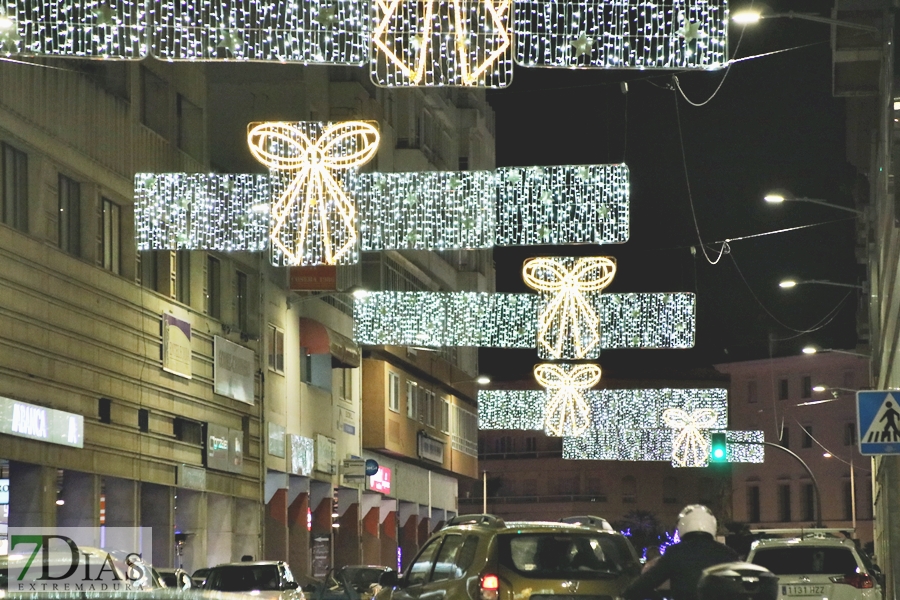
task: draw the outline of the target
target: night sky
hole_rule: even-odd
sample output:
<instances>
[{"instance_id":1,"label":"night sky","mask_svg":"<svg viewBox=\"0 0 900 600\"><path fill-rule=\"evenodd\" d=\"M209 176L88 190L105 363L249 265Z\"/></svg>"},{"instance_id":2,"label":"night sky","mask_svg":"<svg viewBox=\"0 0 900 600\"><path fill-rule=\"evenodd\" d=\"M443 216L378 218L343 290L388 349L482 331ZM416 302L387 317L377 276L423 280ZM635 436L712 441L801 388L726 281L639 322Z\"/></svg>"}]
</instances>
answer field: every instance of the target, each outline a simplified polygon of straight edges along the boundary
<instances>
[{"instance_id":1,"label":"night sky","mask_svg":"<svg viewBox=\"0 0 900 600\"><path fill-rule=\"evenodd\" d=\"M671 86L673 72L516 69L511 88L489 92L488 98L496 114L497 166L612 163L625 162L631 171L631 237L624 245L514 248L495 249L498 292L528 292L521 279L522 260L537 255L607 255L617 257L617 276L606 292L695 292L697 296L697 343L695 349L606 351L599 360L606 376L667 377L718 363L796 354L810 342L825 348L853 348L856 344L857 289L807 284L790 290L779 290L777 283L787 277L861 284L865 271L855 260L856 220L852 213L806 203L768 205L761 200L766 192L779 187L800 195L852 207L855 172L846 160L844 101L831 95L830 26L782 17L747 27L737 51L736 59L799 46L806 47L734 64L717 95L703 107L690 106ZM496 380L530 378L537 351L481 350L481 370ZM725 71L678 74L683 90L695 103L708 99L723 78ZM714 266L703 257L692 215L690 196L708 256L718 258L721 240L798 226L821 224L807 229L730 242L730 251ZM792 10L830 16L831 2L792 0L767 4L774 12ZM731 25L730 52L733 56L740 34L740 26ZM830 313L835 318L813 333L797 333L814 327ZM682 153L682 137L691 195L688 190ZM628 94L623 94L620 82L628 81ZM732 14L743 5L732 2Z\"/></svg>"}]
</instances>

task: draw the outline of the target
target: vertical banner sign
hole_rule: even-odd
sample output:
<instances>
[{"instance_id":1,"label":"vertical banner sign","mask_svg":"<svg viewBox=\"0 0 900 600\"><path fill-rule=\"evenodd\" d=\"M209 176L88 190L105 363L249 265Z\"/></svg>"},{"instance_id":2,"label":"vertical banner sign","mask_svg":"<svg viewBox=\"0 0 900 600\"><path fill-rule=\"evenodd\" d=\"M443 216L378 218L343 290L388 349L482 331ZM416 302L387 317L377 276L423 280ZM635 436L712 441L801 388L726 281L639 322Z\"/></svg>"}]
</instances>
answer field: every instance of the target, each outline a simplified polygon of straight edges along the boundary
<instances>
[{"instance_id":1,"label":"vertical banner sign","mask_svg":"<svg viewBox=\"0 0 900 600\"><path fill-rule=\"evenodd\" d=\"M224 396L252 405L254 401L254 378L255 352L216 335L214 339L214 363L215 393Z\"/></svg>"},{"instance_id":2,"label":"vertical banner sign","mask_svg":"<svg viewBox=\"0 0 900 600\"><path fill-rule=\"evenodd\" d=\"M191 324L170 314L162 314L162 366L163 370L188 379L192 378L191 329Z\"/></svg>"}]
</instances>

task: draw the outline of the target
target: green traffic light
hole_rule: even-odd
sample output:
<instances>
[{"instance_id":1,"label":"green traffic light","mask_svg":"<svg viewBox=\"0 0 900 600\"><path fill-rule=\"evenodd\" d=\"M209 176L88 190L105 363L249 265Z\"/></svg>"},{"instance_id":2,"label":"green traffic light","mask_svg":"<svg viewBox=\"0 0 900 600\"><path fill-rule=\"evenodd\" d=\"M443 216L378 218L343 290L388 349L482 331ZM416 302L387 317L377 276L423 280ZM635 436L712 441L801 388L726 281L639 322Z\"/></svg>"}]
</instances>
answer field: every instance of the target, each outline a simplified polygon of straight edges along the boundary
<instances>
[{"instance_id":1,"label":"green traffic light","mask_svg":"<svg viewBox=\"0 0 900 600\"><path fill-rule=\"evenodd\" d=\"M725 454L724 450L720 448L716 448L714 451L713 456L716 458L722 458L726 455Z\"/></svg>"},{"instance_id":2,"label":"green traffic light","mask_svg":"<svg viewBox=\"0 0 900 600\"><path fill-rule=\"evenodd\" d=\"M718 432L711 435L710 462L722 463L727 462L726 439L725 433Z\"/></svg>"}]
</instances>

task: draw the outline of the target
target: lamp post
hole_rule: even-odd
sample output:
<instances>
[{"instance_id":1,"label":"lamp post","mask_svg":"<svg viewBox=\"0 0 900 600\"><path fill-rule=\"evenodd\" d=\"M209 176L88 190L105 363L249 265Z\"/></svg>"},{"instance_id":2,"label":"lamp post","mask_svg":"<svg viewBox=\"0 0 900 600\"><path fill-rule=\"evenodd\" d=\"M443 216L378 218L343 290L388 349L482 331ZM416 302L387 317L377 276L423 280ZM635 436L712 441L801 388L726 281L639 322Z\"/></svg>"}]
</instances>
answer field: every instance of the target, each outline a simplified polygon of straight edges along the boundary
<instances>
[{"instance_id":1,"label":"lamp post","mask_svg":"<svg viewBox=\"0 0 900 600\"><path fill-rule=\"evenodd\" d=\"M731 18L735 23L743 25L754 24L758 23L761 19L782 18L787 18L803 20L850 28L875 33L880 31L877 27L833 19L809 13L798 13L794 11L789 11L782 13L769 13L767 14L757 10L742 10L735 13Z\"/></svg>"},{"instance_id":2,"label":"lamp post","mask_svg":"<svg viewBox=\"0 0 900 600\"><path fill-rule=\"evenodd\" d=\"M866 212L853 208L843 206L829 202L825 200L802 197L796 197L791 195L787 195L783 193L769 193L763 199L770 204L781 204L785 202L803 202L815 204L846 211L851 212L859 216L864 216Z\"/></svg>"},{"instance_id":3,"label":"lamp post","mask_svg":"<svg viewBox=\"0 0 900 600\"><path fill-rule=\"evenodd\" d=\"M830 286L852 288L862 290L865 288L861 285L838 282L827 280L812 279L808 280L785 279L779 282L779 287L785 289L790 289L799 285L812 284L826 285Z\"/></svg>"}]
</instances>

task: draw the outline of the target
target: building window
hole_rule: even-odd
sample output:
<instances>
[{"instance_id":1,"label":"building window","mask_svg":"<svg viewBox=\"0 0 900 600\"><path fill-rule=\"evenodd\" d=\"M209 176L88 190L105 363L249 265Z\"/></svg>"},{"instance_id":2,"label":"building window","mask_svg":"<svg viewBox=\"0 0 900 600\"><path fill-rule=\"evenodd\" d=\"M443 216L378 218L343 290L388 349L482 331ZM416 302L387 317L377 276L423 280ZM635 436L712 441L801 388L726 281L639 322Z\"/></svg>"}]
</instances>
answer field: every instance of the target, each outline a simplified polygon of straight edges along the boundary
<instances>
[{"instance_id":1,"label":"building window","mask_svg":"<svg viewBox=\"0 0 900 600\"><path fill-rule=\"evenodd\" d=\"M207 255L206 291L207 307L207 314L211 317L217 319L221 319L221 264L219 260L211 255Z\"/></svg>"},{"instance_id":2,"label":"building window","mask_svg":"<svg viewBox=\"0 0 900 600\"><path fill-rule=\"evenodd\" d=\"M806 399L811 398L812 394L812 380L811 376L803 376L801 380L801 398Z\"/></svg>"},{"instance_id":3,"label":"building window","mask_svg":"<svg viewBox=\"0 0 900 600\"><path fill-rule=\"evenodd\" d=\"M802 427L803 433L801 444L801 448L811 448L813 444L812 433L813 435L812 425L806 425Z\"/></svg>"},{"instance_id":4,"label":"building window","mask_svg":"<svg viewBox=\"0 0 900 600\"><path fill-rule=\"evenodd\" d=\"M780 441L780 445L785 448L790 448L790 431L789 427L785 426L782 429L781 437Z\"/></svg>"},{"instance_id":5,"label":"building window","mask_svg":"<svg viewBox=\"0 0 900 600\"><path fill-rule=\"evenodd\" d=\"M140 431L145 433L149 431L149 410L142 408L138 410L138 426Z\"/></svg>"},{"instance_id":6,"label":"building window","mask_svg":"<svg viewBox=\"0 0 900 600\"><path fill-rule=\"evenodd\" d=\"M247 274L237 270L235 285L235 305L237 326L240 331L245 332L249 330L249 299L248 278Z\"/></svg>"},{"instance_id":7,"label":"building window","mask_svg":"<svg viewBox=\"0 0 900 600\"><path fill-rule=\"evenodd\" d=\"M400 378L395 372L388 372L388 395L389 401L388 406L391 411L396 412L400 412Z\"/></svg>"},{"instance_id":8,"label":"building window","mask_svg":"<svg viewBox=\"0 0 900 600\"><path fill-rule=\"evenodd\" d=\"M663 490L662 499L664 504L678 504L678 480L674 477L665 477L662 482Z\"/></svg>"},{"instance_id":9,"label":"building window","mask_svg":"<svg viewBox=\"0 0 900 600\"><path fill-rule=\"evenodd\" d=\"M121 207L108 199L103 197L102 202L101 225L101 255L103 268L117 274L121 274Z\"/></svg>"},{"instance_id":10,"label":"building window","mask_svg":"<svg viewBox=\"0 0 900 600\"><path fill-rule=\"evenodd\" d=\"M177 147L200 162L203 158L203 110L179 94L177 98L176 114L177 118Z\"/></svg>"},{"instance_id":11,"label":"building window","mask_svg":"<svg viewBox=\"0 0 900 600\"><path fill-rule=\"evenodd\" d=\"M3 143L0 147L2 151L2 164L0 164L0 198L2 205L2 222L21 231L28 232L28 165L27 154L7 144Z\"/></svg>"},{"instance_id":12,"label":"building window","mask_svg":"<svg viewBox=\"0 0 900 600\"><path fill-rule=\"evenodd\" d=\"M441 401L441 426L440 428L443 433L448 434L450 433L450 402L448 398L443 398Z\"/></svg>"},{"instance_id":13,"label":"building window","mask_svg":"<svg viewBox=\"0 0 900 600\"><path fill-rule=\"evenodd\" d=\"M340 386L338 398L346 402L352 402L353 394L353 371L350 369L341 369L339 374L340 378Z\"/></svg>"},{"instance_id":14,"label":"building window","mask_svg":"<svg viewBox=\"0 0 900 600\"><path fill-rule=\"evenodd\" d=\"M525 439L525 448L526 452L535 452L537 449L536 436L530 436Z\"/></svg>"},{"instance_id":15,"label":"building window","mask_svg":"<svg viewBox=\"0 0 900 600\"><path fill-rule=\"evenodd\" d=\"M407 417L413 420L417 419L417 386L416 382L407 380L406 396L407 410Z\"/></svg>"},{"instance_id":16,"label":"building window","mask_svg":"<svg viewBox=\"0 0 900 600\"><path fill-rule=\"evenodd\" d=\"M187 250L178 250L175 254L175 299L183 304L190 305L190 267L191 251Z\"/></svg>"},{"instance_id":17,"label":"building window","mask_svg":"<svg viewBox=\"0 0 900 600\"><path fill-rule=\"evenodd\" d=\"M844 446L850 446L857 444L857 427L855 422L845 423L844 430Z\"/></svg>"},{"instance_id":18,"label":"building window","mask_svg":"<svg viewBox=\"0 0 900 600\"><path fill-rule=\"evenodd\" d=\"M141 68L141 95L142 99L141 110L141 122L156 133L167 139L169 138L169 127L170 120L168 86L165 80L158 76L148 69Z\"/></svg>"},{"instance_id":19,"label":"building window","mask_svg":"<svg viewBox=\"0 0 900 600\"><path fill-rule=\"evenodd\" d=\"M843 519L850 522L853 518L853 489L849 480L844 480L842 489L843 503Z\"/></svg>"},{"instance_id":20,"label":"building window","mask_svg":"<svg viewBox=\"0 0 900 600\"><path fill-rule=\"evenodd\" d=\"M60 248L71 255L80 256L80 213L81 209L80 194L80 184L72 179L60 174L58 178L58 239Z\"/></svg>"},{"instance_id":21,"label":"building window","mask_svg":"<svg viewBox=\"0 0 900 600\"><path fill-rule=\"evenodd\" d=\"M99 398L98 405L98 415L100 423L109 424L112 422L111 417L111 410L112 400L107 398Z\"/></svg>"},{"instance_id":22,"label":"building window","mask_svg":"<svg viewBox=\"0 0 900 600\"><path fill-rule=\"evenodd\" d=\"M621 480L622 498L623 504L632 504L636 503L636 481L634 477L630 476L626 476Z\"/></svg>"},{"instance_id":23,"label":"building window","mask_svg":"<svg viewBox=\"0 0 900 600\"><path fill-rule=\"evenodd\" d=\"M203 436L201 423L180 417L174 417L173 429L176 439L189 444L200 445L203 443Z\"/></svg>"},{"instance_id":24,"label":"building window","mask_svg":"<svg viewBox=\"0 0 900 600\"><path fill-rule=\"evenodd\" d=\"M280 374L284 374L284 334L283 330L270 323L268 326L268 369Z\"/></svg>"},{"instance_id":25,"label":"building window","mask_svg":"<svg viewBox=\"0 0 900 600\"><path fill-rule=\"evenodd\" d=\"M758 402L758 387L757 383L754 379L753 381L747 381L747 395L748 403L754 403Z\"/></svg>"},{"instance_id":26,"label":"building window","mask_svg":"<svg viewBox=\"0 0 900 600\"><path fill-rule=\"evenodd\" d=\"M789 522L792 520L791 515L791 491L790 484L782 484L778 486L778 497L779 517L779 521L784 522Z\"/></svg>"},{"instance_id":27,"label":"building window","mask_svg":"<svg viewBox=\"0 0 900 600\"><path fill-rule=\"evenodd\" d=\"M789 397L789 384L788 379L780 379L779 381L778 396L779 400L787 400Z\"/></svg>"},{"instance_id":28,"label":"building window","mask_svg":"<svg viewBox=\"0 0 900 600\"><path fill-rule=\"evenodd\" d=\"M159 256L161 251L145 251L139 253L138 257L140 262L139 269L141 285L149 289L158 291L159 281Z\"/></svg>"},{"instance_id":29,"label":"building window","mask_svg":"<svg viewBox=\"0 0 900 600\"><path fill-rule=\"evenodd\" d=\"M459 451L472 456L477 456L478 436L477 415L465 409L458 405L454 405L453 410L454 413L451 424L451 433L452 449Z\"/></svg>"},{"instance_id":30,"label":"building window","mask_svg":"<svg viewBox=\"0 0 900 600\"><path fill-rule=\"evenodd\" d=\"M435 394L429 390L424 390L424 398L426 417L426 425L433 427L435 426Z\"/></svg>"},{"instance_id":31,"label":"building window","mask_svg":"<svg viewBox=\"0 0 900 600\"><path fill-rule=\"evenodd\" d=\"M809 483L804 483L801 490L802 520L807 521L815 520L815 496L813 484Z\"/></svg>"},{"instance_id":32,"label":"building window","mask_svg":"<svg viewBox=\"0 0 900 600\"><path fill-rule=\"evenodd\" d=\"M760 489L758 485L752 485L747 488L747 521L750 523L757 523L761 522L760 509Z\"/></svg>"}]
</instances>

